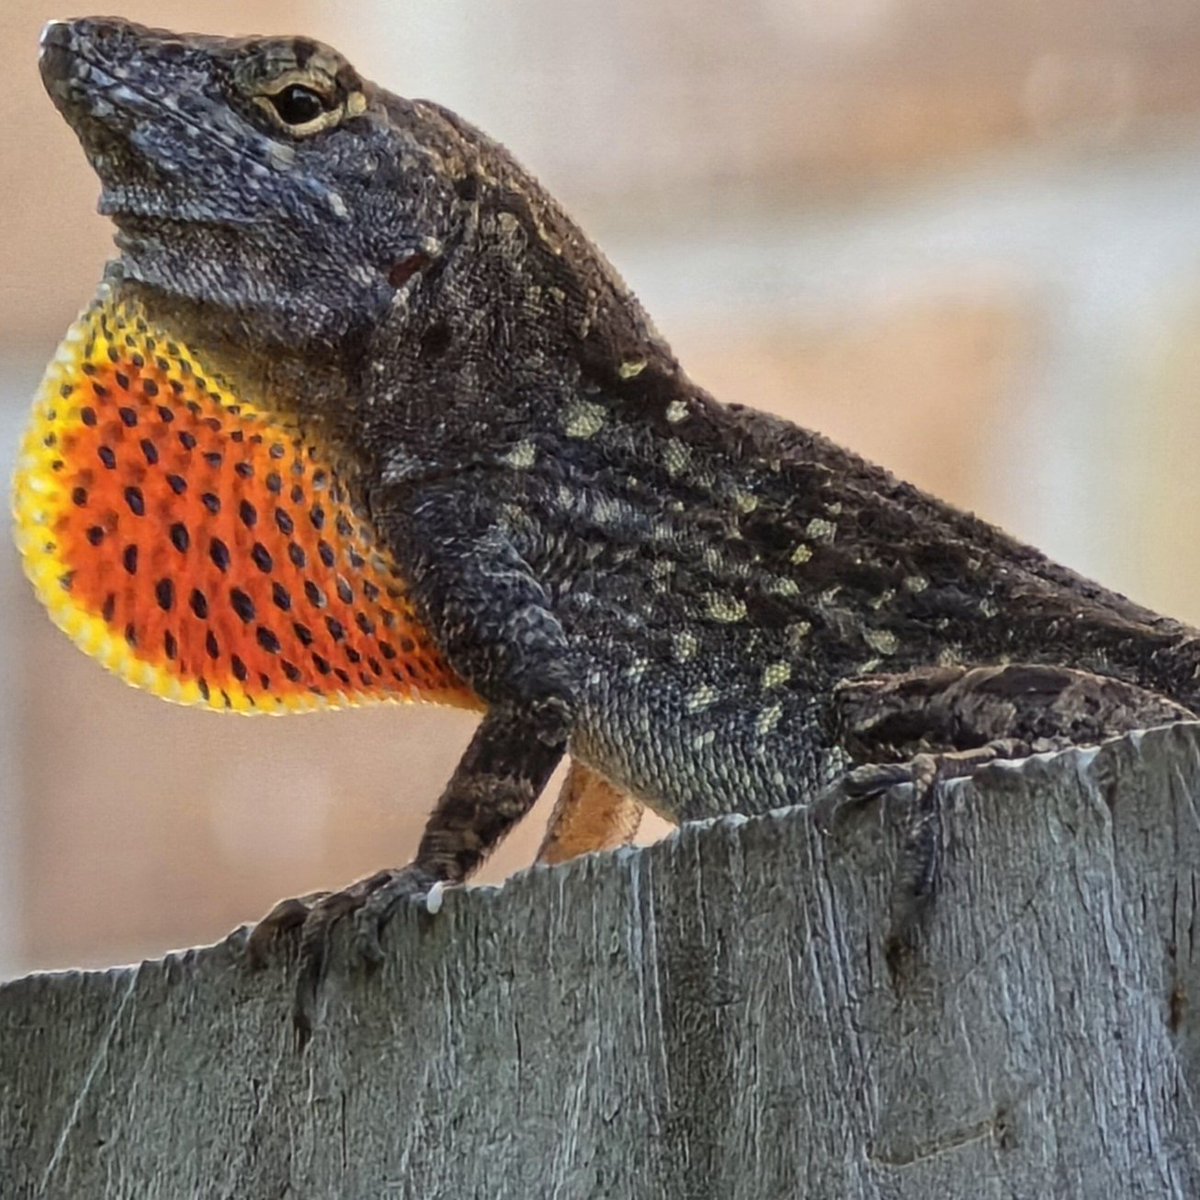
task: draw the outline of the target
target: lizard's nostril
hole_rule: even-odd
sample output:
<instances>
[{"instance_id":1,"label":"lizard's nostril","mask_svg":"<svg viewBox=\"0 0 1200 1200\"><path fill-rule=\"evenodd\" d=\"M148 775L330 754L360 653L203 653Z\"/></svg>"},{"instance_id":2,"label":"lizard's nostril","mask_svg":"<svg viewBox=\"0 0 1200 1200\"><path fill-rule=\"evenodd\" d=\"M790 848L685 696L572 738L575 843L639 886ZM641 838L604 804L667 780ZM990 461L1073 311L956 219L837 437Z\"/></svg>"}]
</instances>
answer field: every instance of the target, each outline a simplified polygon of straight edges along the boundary
<instances>
[{"instance_id":1,"label":"lizard's nostril","mask_svg":"<svg viewBox=\"0 0 1200 1200\"><path fill-rule=\"evenodd\" d=\"M44 25L39 38L39 49L44 53L48 48L57 47L65 48L69 46L71 41L71 22L63 20L51 20Z\"/></svg>"}]
</instances>

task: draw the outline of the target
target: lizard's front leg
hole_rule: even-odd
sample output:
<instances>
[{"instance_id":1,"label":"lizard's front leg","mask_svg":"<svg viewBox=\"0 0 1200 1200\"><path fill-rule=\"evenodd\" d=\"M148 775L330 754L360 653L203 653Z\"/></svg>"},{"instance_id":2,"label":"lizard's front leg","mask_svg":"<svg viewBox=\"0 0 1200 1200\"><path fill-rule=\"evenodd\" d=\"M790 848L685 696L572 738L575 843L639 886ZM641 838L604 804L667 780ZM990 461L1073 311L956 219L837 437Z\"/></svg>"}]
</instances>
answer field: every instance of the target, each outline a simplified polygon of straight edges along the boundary
<instances>
[{"instance_id":1,"label":"lizard's front leg","mask_svg":"<svg viewBox=\"0 0 1200 1200\"><path fill-rule=\"evenodd\" d=\"M1134 730L1196 717L1191 711L1162 696L1123 681L1082 670L1039 664L1011 664L1002 666L929 668L896 675L867 677L842 684L834 698L840 741L861 765L850 771L825 798L825 809L904 788L908 813L899 871L893 889L891 928L887 944L888 962L894 969L912 949L920 919L938 889L942 835L942 788L949 779L969 777L991 762L1072 746L1089 745Z\"/></svg>"},{"instance_id":2,"label":"lizard's front leg","mask_svg":"<svg viewBox=\"0 0 1200 1200\"><path fill-rule=\"evenodd\" d=\"M412 597L454 669L488 705L484 718L429 819L413 862L399 868L382 870L345 889L319 897L309 908L303 901L284 901L253 931L250 949L255 958L282 932L300 928L300 961L293 1016L302 1039L312 1031L319 987L327 966L332 930L347 917L354 918L356 950L370 963L380 960L379 931L401 902L427 902L432 888L463 882L533 805L567 747L575 710L567 642L545 591L504 531L481 518L481 497L441 492L409 502L412 514L396 520L395 542L411 575Z\"/></svg>"}]
</instances>

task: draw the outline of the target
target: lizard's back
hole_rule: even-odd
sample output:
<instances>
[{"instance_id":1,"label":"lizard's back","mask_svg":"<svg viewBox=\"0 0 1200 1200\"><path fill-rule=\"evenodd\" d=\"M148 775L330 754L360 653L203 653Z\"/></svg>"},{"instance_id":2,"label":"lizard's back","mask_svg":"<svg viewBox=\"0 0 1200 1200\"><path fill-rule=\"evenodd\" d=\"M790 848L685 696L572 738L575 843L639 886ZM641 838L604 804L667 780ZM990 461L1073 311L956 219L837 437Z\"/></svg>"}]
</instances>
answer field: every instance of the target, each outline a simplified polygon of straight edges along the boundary
<instances>
[{"instance_id":1,"label":"lizard's back","mask_svg":"<svg viewBox=\"0 0 1200 1200\"><path fill-rule=\"evenodd\" d=\"M846 766L833 701L840 681L956 664L1050 663L1105 673L1194 704L1194 682L1172 657L1196 633L1077 576L972 515L959 512L816 434L754 410L720 405L679 376L669 380L632 381L615 401L611 392L555 415L555 422L508 453L524 477L512 485L511 532L547 583L572 643L587 698L575 751L645 797L689 817L734 810L758 810L797 802Z\"/></svg>"}]
</instances>

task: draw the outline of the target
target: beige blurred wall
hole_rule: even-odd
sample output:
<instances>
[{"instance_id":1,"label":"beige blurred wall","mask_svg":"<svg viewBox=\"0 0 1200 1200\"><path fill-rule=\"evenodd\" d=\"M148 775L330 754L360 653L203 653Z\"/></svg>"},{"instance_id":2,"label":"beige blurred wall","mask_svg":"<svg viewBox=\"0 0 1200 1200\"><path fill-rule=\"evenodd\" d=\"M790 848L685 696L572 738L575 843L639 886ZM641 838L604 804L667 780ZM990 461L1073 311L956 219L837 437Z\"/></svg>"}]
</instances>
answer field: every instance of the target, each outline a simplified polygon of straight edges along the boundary
<instances>
[{"instance_id":1,"label":"beige blurred wall","mask_svg":"<svg viewBox=\"0 0 1200 1200\"><path fill-rule=\"evenodd\" d=\"M1200 5L1174 0L1138 7L1121 0L784 0L575 3L360 0L356 3L125 3L122 15L156 24L225 33L302 31L338 44L365 73L404 92L442 100L508 143L570 206L643 295L693 374L722 398L758 404L814 426L1151 602L1200 622L1192 441L1197 419L1200 236L1192 201L1200 185ZM0 571L0 641L10 680L0 704L0 969L113 961L215 937L287 894L340 883L409 856L424 818L471 730L461 713L400 708L248 721L175 708L129 690L69 646L34 605L9 548ZM61 9L29 0L5 0L0 25L11 68L0 76L6 203L0 205L0 405L10 447L38 367L92 289L110 245L107 225L92 213L97 185L36 79L36 31ZM486 878L501 879L533 854L545 808L490 863Z\"/></svg>"}]
</instances>

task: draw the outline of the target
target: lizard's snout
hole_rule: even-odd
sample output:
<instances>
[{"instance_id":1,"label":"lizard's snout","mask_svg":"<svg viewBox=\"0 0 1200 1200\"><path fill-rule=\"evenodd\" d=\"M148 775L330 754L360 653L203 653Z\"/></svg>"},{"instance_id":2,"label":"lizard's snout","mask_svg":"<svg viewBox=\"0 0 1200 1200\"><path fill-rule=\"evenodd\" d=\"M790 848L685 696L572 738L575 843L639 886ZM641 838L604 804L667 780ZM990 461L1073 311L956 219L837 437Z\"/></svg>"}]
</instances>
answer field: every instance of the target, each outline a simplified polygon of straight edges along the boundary
<instances>
[{"instance_id":1,"label":"lizard's snout","mask_svg":"<svg viewBox=\"0 0 1200 1200\"><path fill-rule=\"evenodd\" d=\"M39 40L39 64L43 77L48 82L66 80L81 72L86 74L89 67L99 68L107 75L121 76L140 48L153 44L154 31L116 18L83 17L69 20L50 20L42 29Z\"/></svg>"},{"instance_id":2,"label":"lizard's snout","mask_svg":"<svg viewBox=\"0 0 1200 1200\"><path fill-rule=\"evenodd\" d=\"M39 45L43 53L49 47L59 46L63 45L69 40L71 23L64 20L50 20L44 26L39 37Z\"/></svg>"},{"instance_id":3,"label":"lizard's snout","mask_svg":"<svg viewBox=\"0 0 1200 1200\"><path fill-rule=\"evenodd\" d=\"M48 82L60 81L69 74L74 47L74 40L71 21L52 20L43 27L39 40L39 65L43 78Z\"/></svg>"}]
</instances>

